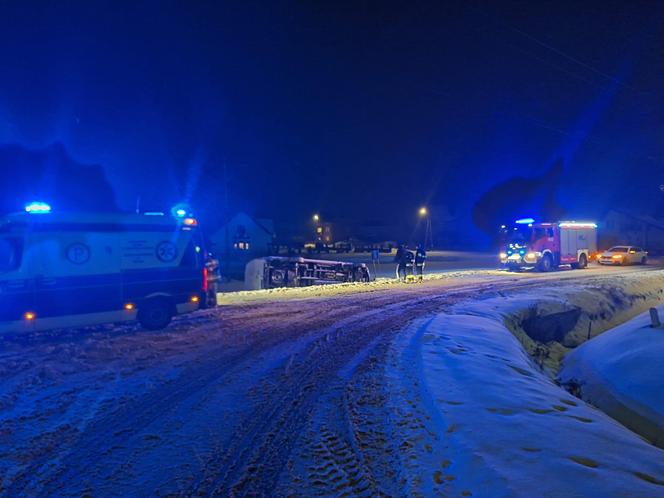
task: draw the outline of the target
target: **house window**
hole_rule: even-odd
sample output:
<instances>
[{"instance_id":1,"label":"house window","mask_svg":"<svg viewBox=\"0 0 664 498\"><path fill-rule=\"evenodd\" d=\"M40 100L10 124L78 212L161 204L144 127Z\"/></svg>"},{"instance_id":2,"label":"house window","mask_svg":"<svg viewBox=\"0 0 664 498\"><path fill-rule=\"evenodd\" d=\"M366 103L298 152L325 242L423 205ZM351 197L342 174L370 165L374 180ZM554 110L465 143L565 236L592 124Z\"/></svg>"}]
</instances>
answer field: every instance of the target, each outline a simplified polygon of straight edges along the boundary
<instances>
[{"instance_id":1,"label":"house window","mask_svg":"<svg viewBox=\"0 0 664 498\"><path fill-rule=\"evenodd\" d=\"M248 250L250 249L250 245L249 241L237 241L233 244L234 249L241 250Z\"/></svg>"},{"instance_id":2,"label":"house window","mask_svg":"<svg viewBox=\"0 0 664 498\"><path fill-rule=\"evenodd\" d=\"M234 249L244 251L248 251L250 248L250 238L245 226L243 225L237 225L236 227L233 246Z\"/></svg>"}]
</instances>

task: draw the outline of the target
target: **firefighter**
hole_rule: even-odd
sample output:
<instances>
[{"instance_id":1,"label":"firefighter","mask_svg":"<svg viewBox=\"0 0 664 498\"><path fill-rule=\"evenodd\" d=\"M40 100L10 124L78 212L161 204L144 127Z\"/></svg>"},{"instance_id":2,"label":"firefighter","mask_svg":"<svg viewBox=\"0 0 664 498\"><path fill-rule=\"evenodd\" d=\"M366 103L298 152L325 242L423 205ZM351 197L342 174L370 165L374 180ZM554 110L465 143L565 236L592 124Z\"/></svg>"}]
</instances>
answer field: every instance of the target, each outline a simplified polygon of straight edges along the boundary
<instances>
[{"instance_id":1,"label":"firefighter","mask_svg":"<svg viewBox=\"0 0 664 498\"><path fill-rule=\"evenodd\" d=\"M422 244L418 244L415 254L415 269L417 278L421 281L423 280L423 272L425 264L426 258L426 250Z\"/></svg>"},{"instance_id":2,"label":"firefighter","mask_svg":"<svg viewBox=\"0 0 664 498\"><path fill-rule=\"evenodd\" d=\"M394 260L397 264L396 273L396 277L398 280L405 281L407 274L409 265L412 265L413 255L411 251L406 248L405 244L401 244L398 249Z\"/></svg>"}]
</instances>

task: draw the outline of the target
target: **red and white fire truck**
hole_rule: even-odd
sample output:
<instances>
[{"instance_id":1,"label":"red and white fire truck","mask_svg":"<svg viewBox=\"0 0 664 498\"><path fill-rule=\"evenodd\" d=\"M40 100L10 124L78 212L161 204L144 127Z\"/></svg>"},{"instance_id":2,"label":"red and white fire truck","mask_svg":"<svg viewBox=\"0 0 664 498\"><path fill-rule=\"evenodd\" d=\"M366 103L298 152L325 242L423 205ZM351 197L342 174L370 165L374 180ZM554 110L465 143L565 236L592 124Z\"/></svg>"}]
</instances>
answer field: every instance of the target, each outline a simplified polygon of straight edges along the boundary
<instances>
[{"instance_id":1,"label":"red and white fire truck","mask_svg":"<svg viewBox=\"0 0 664 498\"><path fill-rule=\"evenodd\" d=\"M593 222L564 221L556 222L541 222L537 223L532 218L518 219L513 227L501 226L502 250L500 254L500 261L507 268L513 270L534 268L543 271L549 271L562 265L569 265L573 268L585 268L591 259L597 251L597 224Z\"/></svg>"}]
</instances>

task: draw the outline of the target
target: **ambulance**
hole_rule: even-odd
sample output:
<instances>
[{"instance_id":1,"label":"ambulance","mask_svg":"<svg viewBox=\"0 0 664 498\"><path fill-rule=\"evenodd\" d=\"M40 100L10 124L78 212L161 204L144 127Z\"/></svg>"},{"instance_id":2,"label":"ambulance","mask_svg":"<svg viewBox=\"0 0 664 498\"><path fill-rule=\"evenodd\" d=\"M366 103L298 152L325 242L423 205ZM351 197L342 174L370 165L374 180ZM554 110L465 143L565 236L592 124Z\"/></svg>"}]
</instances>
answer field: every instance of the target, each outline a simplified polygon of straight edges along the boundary
<instances>
[{"instance_id":1,"label":"ambulance","mask_svg":"<svg viewBox=\"0 0 664 498\"><path fill-rule=\"evenodd\" d=\"M46 203L30 203L23 212L0 217L0 332L24 332L138 320L145 329L155 330L165 328L175 315L198 310L208 293L206 253L196 219L181 211L174 215L162 213L127 214L103 213L56 213Z\"/></svg>"}]
</instances>

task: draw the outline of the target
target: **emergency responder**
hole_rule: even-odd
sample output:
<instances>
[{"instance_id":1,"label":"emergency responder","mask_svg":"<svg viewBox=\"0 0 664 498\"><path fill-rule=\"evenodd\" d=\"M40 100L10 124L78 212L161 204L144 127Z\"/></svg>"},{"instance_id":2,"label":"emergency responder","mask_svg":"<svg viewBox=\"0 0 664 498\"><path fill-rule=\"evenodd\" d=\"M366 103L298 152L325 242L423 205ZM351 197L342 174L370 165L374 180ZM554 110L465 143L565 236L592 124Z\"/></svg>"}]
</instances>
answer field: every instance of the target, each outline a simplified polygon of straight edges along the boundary
<instances>
[{"instance_id":1,"label":"emergency responder","mask_svg":"<svg viewBox=\"0 0 664 498\"><path fill-rule=\"evenodd\" d=\"M418 244L415 255L415 269L418 280L423 280L423 272L425 264L426 258L426 250L422 244Z\"/></svg>"},{"instance_id":2,"label":"emergency responder","mask_svg":"<svg viewBox=\"0 0 664 498\"><path fill-rule=\"evenodd\" d=\"M406 280L408 269L408 265L412 267L413 255L411 251L406 248L405 244L401 244L398 249L394 260L397 264L396 273L396 278L402 281Z\"/></svg>"}]
</instances>

